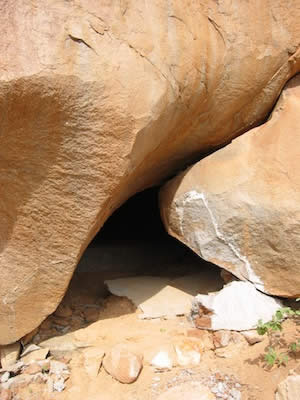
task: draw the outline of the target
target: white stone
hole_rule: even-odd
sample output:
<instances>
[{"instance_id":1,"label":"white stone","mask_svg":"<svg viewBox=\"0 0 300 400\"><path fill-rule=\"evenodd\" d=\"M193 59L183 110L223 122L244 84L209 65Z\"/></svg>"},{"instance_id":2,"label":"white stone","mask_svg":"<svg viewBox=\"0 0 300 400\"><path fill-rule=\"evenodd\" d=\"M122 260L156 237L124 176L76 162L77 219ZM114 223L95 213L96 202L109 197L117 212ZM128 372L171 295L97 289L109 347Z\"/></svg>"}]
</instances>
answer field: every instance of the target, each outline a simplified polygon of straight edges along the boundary
<instances>
[{"instance_id":1,"label":"white stone","mask_svg":"<svg viewBox=\"0 0 300 400\"><path fill-rule=\"evenodd\" d=\"M50 363L50 369L49 371L50 375L55 375L59 377L69 375L69 370L66 364L63 363L59 361L51 360Z\"/></svg>"},{"instance_id":2,"label":"white stone","mask_svg":"<svg viewBox=\"0 0 300 400\"><path fill-rule=\"evenodd\" d=\"M157 369L163 370L166 369L172 369L173 365L173 363L169 354L165 351L161 351L157 353L151 361L151 365Z\"/></svg>"},{"instance_id":3,"label":"white stone","mask_svg":"<svg viewBox=\"0 0 300 400\"><path fill-rule=\"evenodd\" d=\"M7 370L1 377L0 381L2 382L0 383L4 383L7 382L10 377L10 374Z\"/></svg>"},{"instance_id":4,"label":"white stone","mask_svg":"<svg viewBox=\"0 0 300 400\"><path fill-rule=\"evenodd\" d=\"M218 330L222 329L229 330L234 330L241 331L254 329L260 319L264 322L271 320L276 311L282 306L282 303L278 300L260 292L249 282L236 281L228 284L222 290L215 294L205 295L196 295L196 302L214 313L210 317L210 327L207 329Z\"/></svg>"},{"instance_id":5,"label":"white stone","mask_svg":"<svg viewBox=\"0 0 300 400\"><path fill-rule=\"evenodd\" d=\"M54 380L53 387L54 391L62 392L65 389L64 378L60 377L62 378L60 378L55 381Z\"/></svg>"}]
</instances>

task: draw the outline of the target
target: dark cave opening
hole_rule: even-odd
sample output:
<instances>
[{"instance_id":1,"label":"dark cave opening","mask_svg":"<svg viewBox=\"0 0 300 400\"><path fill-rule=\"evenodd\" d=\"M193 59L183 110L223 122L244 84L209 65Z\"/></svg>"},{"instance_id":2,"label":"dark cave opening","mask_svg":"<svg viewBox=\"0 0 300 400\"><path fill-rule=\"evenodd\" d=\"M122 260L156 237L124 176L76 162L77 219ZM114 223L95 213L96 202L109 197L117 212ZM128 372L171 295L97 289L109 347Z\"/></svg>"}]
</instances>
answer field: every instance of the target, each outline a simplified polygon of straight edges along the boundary
<instances>
[{"instance_id":1,"label":"dark cave opening","mask_svg":"<svg viewBox=\"0 0 300 400\"><path fill-rule=\"evenodd\" d=\"M173 241L165 230L161 220L158 202L159 187L154 187L138 193L132 197L119 208L113 214L106 222L98 234L91 243L90 246L95 246L104 241L118 240L157 241Z\"/></svg>"},{"instance_id":2,"label":"dark cave opening","mask_svg":"<svg viewBox=\"0 0 300 400\"><path fill-rule=\"evenodd\" d=\"M159 187L153 187L137 194L132 197L116 211L107 221L88 247L82 257L77 268L71 283L75 281L83 288L100 292L105 290L104 280L135 276L162 276L175 277L197 273L206 269L208 275L219 276L219 268L203 260L183 244L169 235L166 231L161 220L158 199Z\"/></svg>"},{"instance_id":3,"label":"dark cave opening","mask_svg":"<svg viewBox=\"0 0 300 400\"><path fill-rule=\"evenodd\" d=\"M167 234L161 220L158 201L159 188L155 187L144 191L135 195L119 208L106 222L101 230L87 248L82 257L74 274L61 305L71 307L73 315L69 329L73 330L100 319L111 318L136 311L137 303L132 301L132 293L136 293L145 301L152 299L165 288L172 287L189 296L194 296L199 293L213 292L222 288L223 284L218 267L203 260L187 247ZM168 294L164 295L158 308L163 308L162 303L172 305L172 301ZM123 294L115 293L111 285L119 285L120 280L123 288ZM134 289L131 282L138 282ZM127 296L124 291L128 290L132 291ZM58 332L65 332L63 327Z\"/></svg>"}]
</instances>

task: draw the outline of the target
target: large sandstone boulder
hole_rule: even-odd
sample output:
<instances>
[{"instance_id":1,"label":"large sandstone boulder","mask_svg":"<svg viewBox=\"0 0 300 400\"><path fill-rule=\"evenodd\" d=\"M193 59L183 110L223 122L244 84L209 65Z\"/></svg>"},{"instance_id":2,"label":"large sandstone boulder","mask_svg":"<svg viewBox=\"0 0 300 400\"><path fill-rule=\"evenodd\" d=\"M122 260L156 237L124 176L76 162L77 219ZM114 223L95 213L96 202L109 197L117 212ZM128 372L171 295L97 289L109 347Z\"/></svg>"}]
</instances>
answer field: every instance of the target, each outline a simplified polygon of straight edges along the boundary
<instances>
[{"instance_id":1,"label":"large sandstone boulder","mask_svg":"<svg viewBox=\"0 0 300 400\"><path fill-rule=\"evenodd\" d=\"M156 0L146 2L142 0L101 0L47 1L16 0L0 2L1 37L0 80L0 275L0 345L16 340L37 326L60 302L79 259L90 241L110 214L134 193L156 183L203 152L228 141L264 118L287 80L299 70L300 14L299 1L274 0L238 2L224 1Z\"/></svg>"},{"instance_id":2,"label":"large sandstone boulder","mask_svg":"<svg viewBox=\"0 0 300 400\"><path fill-rule=\"evenodd\" d=\"M248 132L234 141L229 145L202 160L167 184L161 192L161 210L163 219L168 232L183 242L203 258L224 268L240 278L254 283L257 288L269 294L297 298L300 294L300 175L299 171L300 155L300 74L286 86L269 120L263 125Z\"/></svg>"}]
</instances>

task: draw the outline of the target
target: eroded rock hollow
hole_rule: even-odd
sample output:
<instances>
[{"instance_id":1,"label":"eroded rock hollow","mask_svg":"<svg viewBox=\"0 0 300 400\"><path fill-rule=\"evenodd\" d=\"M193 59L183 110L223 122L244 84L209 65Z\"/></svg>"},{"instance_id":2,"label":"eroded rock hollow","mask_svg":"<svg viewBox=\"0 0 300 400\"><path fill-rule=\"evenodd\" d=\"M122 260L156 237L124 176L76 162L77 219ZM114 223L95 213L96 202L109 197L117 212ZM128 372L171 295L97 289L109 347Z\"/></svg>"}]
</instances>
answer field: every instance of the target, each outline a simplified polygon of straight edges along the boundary
<instances>
[{"instance_id":1,"label":"eroded rock hollow","mask_svg":"<svg viewBox=\"0 0 300 400\"><path fill-rule=\"evenodd\" d=\"M112 212L134 193L158 182L210 149L225 143L264 119L274 103L286 81L299 70L300 12L299 1L274 0L239 2L238 6L232 1L153 0L102 1L84 0L40 2L17 0L2 2L0 8L1 35L0 86L0 222L0 344L12 343L34 328L57 307L85 248Z\"/></svg>"}]
</instances>

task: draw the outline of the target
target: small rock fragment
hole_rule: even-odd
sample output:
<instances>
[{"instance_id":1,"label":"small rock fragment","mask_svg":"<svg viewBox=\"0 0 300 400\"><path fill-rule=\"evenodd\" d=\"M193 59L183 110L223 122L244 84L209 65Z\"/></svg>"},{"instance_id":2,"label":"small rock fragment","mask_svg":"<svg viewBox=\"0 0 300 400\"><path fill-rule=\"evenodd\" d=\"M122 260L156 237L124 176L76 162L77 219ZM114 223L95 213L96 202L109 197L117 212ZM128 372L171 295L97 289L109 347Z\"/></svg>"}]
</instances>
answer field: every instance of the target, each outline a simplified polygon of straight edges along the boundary
<instances>
[{"instance_id":1,"label":"small rock fragment","mask_svg":"<svg viewBox=\"0 0 300 400\"><path fill-rule=\"evenodd\" d=\"M151 361L151 366L152 366L159 370L167 370L172 369L173 365L173 363L170 356L169 356L168 352L164 351L160 351L155 355Z\"/></svg>"},{"instance_id":2,"label":"small rock fragment","mask_svg":"<svg viewBox=\"0 0 300 400\"><path fill-rule=\"evenodd\" d=\"M5 371L9 372L13 375L16 375L20 373L22 368L23 368L24 364L22 361L19 361L14 364L9 366L10 367L2 368L1 371Z\"/></svg>"},{"instance_id":3,"label":"small rock fragment","mask_svg":"<svg viewBox=\"0 0 300 400\"><path fill-rule=\"evenodd\" d=\"M0 351L1 364L3 369L5 369L15 364L18 359L20 354L21 346L19 342L17 342L12 344L1 346Z\"/></svg>"},{"instance_id":4,"label":"small rock fragment","mask_svg":"<svg viewBox=\"0 0 300 400\"><path fill-rule=\"evenodd\" d=\"M264 336L263 335L259 335L256 330L251 330L247 331L241 332L242 334L250 345L252 345L263 341L264 340Z\"/></svg>"},{"instance_id":5,"label":"small rock fragment","mask_svg":"<svg viewBox=\"0 0 300 400\"><path fill-rule=\"evenodd\" d=\"M125 345L116 345L105 357L103 361L103 365L106 372L122 383L131 383L135 381L138 377L141 371L143 365L142 362L143 357L128 350Z\"/></svg>"},{"instance_id":6,"label":"small rock fragment","mask_svg":"<svg viewBox=\"0 0 300 400\"><path fill-rule=\"evenodd\" d=\"M201 347L203 351L208 350L213 350L215 347L212 332L206 330L198 329L189 329L186 334L188 338L189 337L198 339Z\"/></svg>"},{"instance_id":7,"label":"small rock fragment","mask_svg":"<svg viewBox=\"0 0 300 400\"><path fill-rule=\"evenodd\" d=\"M225 330L222 330L214 332L213 336L214 344L216 348L226 347L227 346L231 343L238 344L244 344L247 342L246 341L242 334L238 332Z\"/></svg>"},{"instance_id":8,"label":"small rock fragment","mask_svg":"<svg viewBox=\"0 0 300 400\"><path fill-rule=\"evenodd\" d=\"M231 332L227 330L222 330L214 332L213 337L214 345L216 348L225 347L230 343L231 337Z\"/></svg>"},{"instance_id":9,"label":"small rock fragment","mask_svg":"<svg viewBox=\"0 0 300 400\"><path fill-rule=\"evenodd\" d=\"M232 388L229 393L229 397L228 400L240 400L242 399L241 394L241 392L235 388Z\"/></svg>"},{"instance_id":10,"label":"small rock fragment","mask_svg":"<svg viewBox=\"0 0 300 400\"><path fill-rule=\"evenodd\" d=\"M62 392L65 388L64 378L62 377L60 377L60 378L54 381L53 386L54 391Z\"/></svg>"},{"instance_id":11,"label":"small rock fragment","mask_svg":"<svg viewBox=\"0 0 300 400\"><path fill-rule=\"evenodd\" d=\"M49 349L47 348L39 348L36 350L30 351L28 352L24 355L22 355L21 360L25 363L27 364L31 362L46 359L48 354L49 354Z\"/></svg>"},{"instance_id":12,"label":"small rock fragment","mask_svg":"<svg viewBox=\"0 0 300 400\"><path fill-rule=\"evenodd\" d=\"M35 362L32 363L24 368L23 371L24 374L35 375L33 374L41 373L43 371L42 366Z\"/></svg>"},{"instance_id":13,"label":"small rock fragment","mask_svg":"<svg viewBox=\"0 0 300 400\"><path fill-rule=\"evenodd\" d=\"M32 382L41 382L39 383L45 382L45 376L44 378L42 374L31 375L27 374L23 374L16 376L12 377L6 382L1 385L3 389L11 389L11 390L22 387L25 387Z\"/></svg>"},{"instance_id":14,"label":"small rock fragment","mask_svg":"<svg viewBox=\"0 0 300 400\"><path fill-rule=\"evenodd\" d=\"M199 364L200 363L201 355L202 350L200 346L197 342L190 339L185 339L178 343L174 346L177 356L177 361L180 366L194 366Z\"/></svg>"},{"instance_id":15,"label":"small rock fragment","mask_svg":"<svg viewBox=\"0 0 300 400\"><path fill-rule=\"evenodd\" d=\"M0 382L2 383L7 382L10 377L10 372L6 371L1 377Z\"/></svg>"},{"instance_id":16,"label":"small rock fragment","mask_svg":"<svg viewBox=\"0 0 300 400\"><path fill-rule=\"evenodd\" d=\"M102 350L104 349L93 347L95 348L90 348L86 349L83 351L84 361L84 366L85 370L89 376L93 378L97 376L101 367L103 358L105 354L106 353Z\"/></svg>"},{"instance_id":17,"label":"small rock fragment","mask_svg":"<svg viewBox=\"0 0 300 400\"><path fill-rule=\"evenodd\" d=\"M59 377L63 376L64 377L70 376L69 375L69 370L66 364L63 363L59 361L51 360L50 363L50 368L49 372L51 375L55 375Z\"/></svg>"},{"instance_id":18,"label":"small rock fragment","mask_svg":"<svg viewBox=\"0 0 300 400\"><path fill-rule=\"evenodd\" d=\"M22 357L34 351L40 350L40 347L38 345L34 344L28 344L30 345L26 346L21 354L21 358Z\"/></svg>"}]
</instances>

